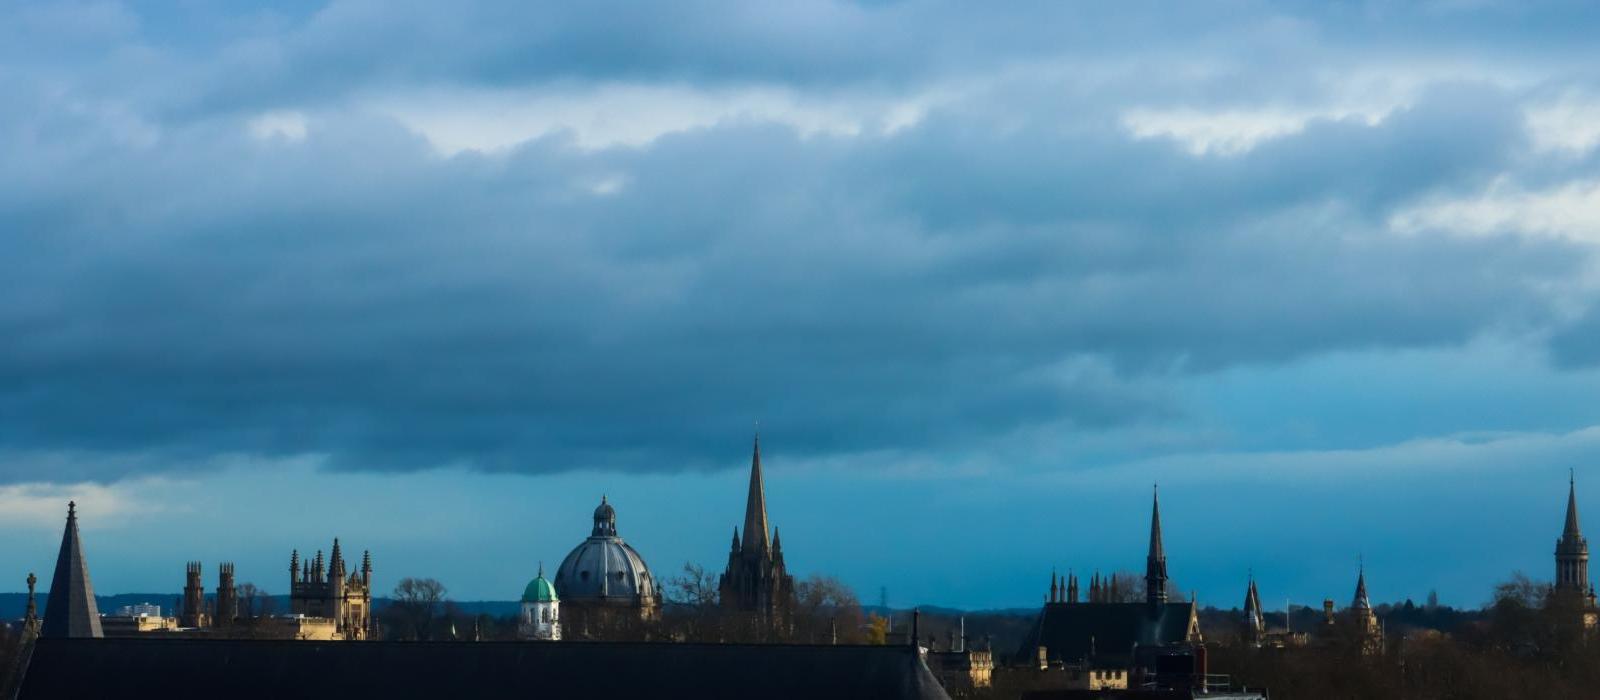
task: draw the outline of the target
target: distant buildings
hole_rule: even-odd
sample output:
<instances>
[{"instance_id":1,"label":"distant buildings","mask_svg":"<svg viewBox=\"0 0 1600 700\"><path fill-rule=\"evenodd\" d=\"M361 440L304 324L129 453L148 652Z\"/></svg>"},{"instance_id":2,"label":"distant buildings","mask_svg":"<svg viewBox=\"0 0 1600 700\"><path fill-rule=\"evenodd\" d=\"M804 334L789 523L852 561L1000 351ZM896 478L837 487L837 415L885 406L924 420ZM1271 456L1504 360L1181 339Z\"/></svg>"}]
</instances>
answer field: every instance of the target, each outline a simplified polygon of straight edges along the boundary
<instances>
[{"instance_id":1,"label":"distant buildings","mask_svg":"<svg viewBox=\"0 0 1600 700\"><path fill-rule=\"evenodd\" d=\"M1158 499L1153 499L1149 546L1147 554L1144 601L1122 602L1114 577L1102 584L1097 576L1091 583L1089 601L1079 602L1076 578L1069 576L1063 581L1052 574L1049 596L1033 627L1013 659L1018 666L1038 671L1033 683L1041 689L1064 688L1128 687L1130 676L1138 680L1173 666L1172 658L1199 659L1203 666L1203 654L1195 655L1193 647L1202 641L1194 602L1169 602L1167 570ZM1189 669L1203 677L1204 669Z\"/></svg>"}]
</instances>

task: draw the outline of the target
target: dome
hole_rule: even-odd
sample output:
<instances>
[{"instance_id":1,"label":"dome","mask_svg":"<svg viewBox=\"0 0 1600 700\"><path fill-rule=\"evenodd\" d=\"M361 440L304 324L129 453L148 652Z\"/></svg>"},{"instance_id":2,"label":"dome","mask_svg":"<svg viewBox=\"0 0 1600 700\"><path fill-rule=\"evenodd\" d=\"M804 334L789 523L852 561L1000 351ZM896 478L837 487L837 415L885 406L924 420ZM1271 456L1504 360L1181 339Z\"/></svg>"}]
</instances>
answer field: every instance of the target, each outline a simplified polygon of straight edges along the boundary
<instances>
[{"instance_id":1,"label":"dome","mask_svg":"<svg viewBox=\"0 0 1600 700\"><path fill-rule=\"evenodd\" d=\"M658 594L653 577L641 556L616 534L614 508L604 500L595 512L593 533L569 553L558 568L554 585L568 601L582 599L629 604L653 605Z\"/></svg>"},{"instance_id":2,"label":"dome","mask_svg":"<svg viewBox=\"0 0 1600 700\"><path fill-rule=\"evenodd\" d=\"M525 589L521 602L555 602L559 600L554 585L544 577L541 569L537 577L530 582Z\"/></svg>"}]
</instances>

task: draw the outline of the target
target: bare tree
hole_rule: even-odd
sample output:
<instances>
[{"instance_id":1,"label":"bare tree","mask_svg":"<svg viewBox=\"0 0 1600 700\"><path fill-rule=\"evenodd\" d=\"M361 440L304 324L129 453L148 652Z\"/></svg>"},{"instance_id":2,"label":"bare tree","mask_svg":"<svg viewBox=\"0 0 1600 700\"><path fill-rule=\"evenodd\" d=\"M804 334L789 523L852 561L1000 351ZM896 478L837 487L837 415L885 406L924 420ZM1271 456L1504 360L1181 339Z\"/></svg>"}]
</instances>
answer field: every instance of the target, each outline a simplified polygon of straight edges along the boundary
<instances>
[{"instance_id":1,"label":"bare tree","mask_svg":"<svg viewBox=\"0 0 1600 700\"><path fill-rule=\"evenodd\" d=\"M405 638L409 639L426 640L431 639L432 625L445 598L447 591L446 587L436 579L407 577L400 580L391 594L392 601L388 609L399 624L395 628L409 631Z\"/></svg>"},{"instance_id":2,"label":"bare tree","mask_svg":"<svg viewBox=\"0 0 1600 700\"><path fill-rule=\"evenodd\" d=\"M865 640L864 625L866 621L858 598L851 588L835 577L815 575L795 584L796 606L794 619L796 642L824 643L835 640L845 643L858 643Z\"/></svg>"},{"instance_id":3,"label":"bare tree","mask_svg":"<svg viewBox=\"0 0 1600 700\"><path fill-rule=\"evenodd\" d=\"M716 606L719 602L719 589L717 576L700 565L692 562L686 562L683 566L682 573L667 580L664 592L667 601L681 605L698 606Z\"/></svg>"}]
</instances>

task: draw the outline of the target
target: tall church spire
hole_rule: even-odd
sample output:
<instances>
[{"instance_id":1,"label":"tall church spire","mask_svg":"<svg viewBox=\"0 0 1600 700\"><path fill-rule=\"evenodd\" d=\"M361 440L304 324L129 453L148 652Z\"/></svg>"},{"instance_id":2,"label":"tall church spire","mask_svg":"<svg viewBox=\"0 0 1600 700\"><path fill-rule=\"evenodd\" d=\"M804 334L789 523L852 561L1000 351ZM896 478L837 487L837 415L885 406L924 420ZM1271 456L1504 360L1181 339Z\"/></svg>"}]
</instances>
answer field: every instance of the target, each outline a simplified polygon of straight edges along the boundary
<instances>
[{"instance_id":1,"label":"tall church spire","mask_svg":"<svg viewBox=\"0 0 1600 700\"><path fill-rule=\"evenodd\" d=\"M746 552L758 552L764 554L769 552L768 525L759 447L759 435L755 436L744 526L742 550Z\"/></svg>"},{"instance_id":2,"label":"tall church spire","mask_svg":"<svg viewBox=\"0 0 1600 700\"><path fill-rule=\"evenodd\" d=\"M1168 599L1167 590L1167 570L1163 544L1159 507L1159 496L1158 491L1153 491L1153 499L1149 549L1147 559L1146 583L1147 601L1153 605L1166 603Z\"/></svg>"},{"instance_id":3,"label":"tall church spire","mask_svg":"<svg viewBox=\"0 0 1600 700\"><path fill-rule=\"evenodd\" d=\"M1562 591L1569 591L1586 594L1589 588L1588 567L1589 554L1586 539L1581 535L1575 492L1575 480L1569 472L1569 494L1562 536L1558 539L1555 552L1556 570L1555 589Z\"/></svg>"},{"instance_id":4,"label":"tall church spire","mask_svg":"<svg viewBox=\"0 0 1600 700\"><path fill-rule=\"evenodd\" d=\"M42 637L104 637L85 558L83 554L76 516L74 502L69 502L69 512L47 602L41 633Z\"/></svg>"},{"instance_id":5,"label":"tall church spire","mask_svg":"<svg viewBox=\"0 0 1600 700\"><path fill-rule=\"evenodd\" d=\"M1566 510L1563 538L1575 537L1582 538L1581 534L1575 492L1575 478L1569 471L1569 497Z\"/></svg>"},{"instance_id":6,"label":"tall church spire","mask_svg":"<svg viewBox=\"0 0 1600 700\"><path fill-rule=\"evenodd\" d=\"M1352 604L1352 608L1363 611L1372 609L1364 578L1364 563L1359 570L1357 586Z\"/></svg>"}]
</instances>

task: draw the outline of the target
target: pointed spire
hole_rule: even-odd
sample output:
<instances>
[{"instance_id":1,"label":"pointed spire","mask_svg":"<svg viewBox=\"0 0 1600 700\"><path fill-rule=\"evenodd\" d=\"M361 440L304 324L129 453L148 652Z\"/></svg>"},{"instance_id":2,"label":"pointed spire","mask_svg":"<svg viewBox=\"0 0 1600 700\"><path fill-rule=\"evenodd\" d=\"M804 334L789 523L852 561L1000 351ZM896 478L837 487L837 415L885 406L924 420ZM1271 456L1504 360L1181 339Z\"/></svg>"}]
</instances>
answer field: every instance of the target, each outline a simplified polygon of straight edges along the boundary
<instances>
[{"instance_id":1,"label":"pointed spire","mask_svg":"<svg viewBox=\"0 0 1600 700\"><path fill-rule=\"evenodd\" d=\"M1353 602L1352 607L1358 610L1369 610L1371 606L1364 578L1364 560L1359 569L1357 586Z\"/></svg>"},{"instance_id":2,"label":"pointed spire","mask_svg":"<svg viewBox=\"0 0 1600 700\"><path fill-rule=\"evenodd\" d=\"M1569 470L1569 498L1566 511L1565 523L1563 533L1563 538L1581 538L1575 492L1575 477Z\"/></svg>"},{"instance_id":3,"label":"pointed spire","mask_svg":"<svg viewBox=\"0 0 1600 700\"><path fill-rule=\"evenodd\" d=\"M329 575L330 581L339 580L343 580L345 573L345 567L339 538L335 537L333 543L329 559Z\"/></svg>"},{"instance_id":4,"label":"pointed spire","mask_svg":"<svg viewBox=\"0 0 1600 700\"><path fill-rule=\"evenodd\" d=\"M48 598L41 633L45 637L104 637L86 561L83 553L75 510L75 502L69 502L69 511Z\"/></svg>"},{"instance_id":5,"label":"pointed spire","mask_svg":"<svg viewBox=\"0 0 1600 700\"><path fill-rule=\"evenodd\" d=\"M1050 583L1048 597L1047 599L1049 603L1055 603L1059 602L1058 574L1053 568L1050 577Z\"/></svg>"},{"instance_id":6,"label":"pointed spire","mask_svg":"<svg viewBox=\"0 0 1600 700\"><path fill-rule=\"evenodd\" d=\"M765 555L771 550L768 538L768 525L759 447L759 433L754 438L751 472L747 501L742 548L747 553L755 552Z\"/></svg>"},{"instance_id":7,"label":"pointed spire","mask_svg":"<svg viewBox=\"0 0 1600 700\"><path fill-rule=\"evenodd\" d=\"M1153 489L1152 512L1149 547L1147 559L1146 586L1147 602L1153 605L1167 603L1167 570L1165 558L1159 509L1159 497L1158 484Z\"/></svg>"}]
</instances>

